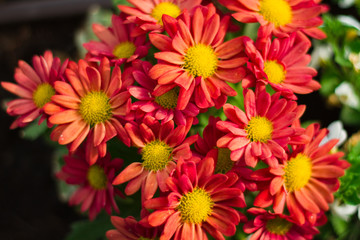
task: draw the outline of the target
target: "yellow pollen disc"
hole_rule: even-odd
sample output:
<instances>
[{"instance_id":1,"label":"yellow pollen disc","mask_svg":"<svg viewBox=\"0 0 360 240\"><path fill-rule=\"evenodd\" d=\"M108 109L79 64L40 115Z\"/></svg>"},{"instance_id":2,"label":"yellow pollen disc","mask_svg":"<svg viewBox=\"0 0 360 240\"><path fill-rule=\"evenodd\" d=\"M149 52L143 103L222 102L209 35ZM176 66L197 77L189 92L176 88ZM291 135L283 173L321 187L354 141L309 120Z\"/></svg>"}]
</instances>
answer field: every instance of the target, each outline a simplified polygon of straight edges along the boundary
<instances>
[{"instance_id":1,"label":"yellow pollen disc","mask_svg":"<svg viewBox=\"0 0 360 240\"><path fill-rule=\"evenodd\" d=\"M180 15L181 11L181 10L176 4L169 2L162 2L158 4L157 4L152 11L151 16L158 21L159 24L163 25L162 18L163 14L165 14L174 18L176 18Z\"/></svg>"},{"instance_id":2,"label":"yellow pollen disc","mask_svg":"<svg viewBox=\"0 0 360 240\"><path fill-rule=\"evenodd\" d=\"M245 129L247 133L247 138L251 140L253 142L260 142L265 143L272 138L273 127L271 121L269 121L266 117L256 116L257 117L252 117Z\"/></svg>"},{"instance_id":3,"label":"yellow pollen disc","mask_svg":"<svg viewBox=\"0 0 360 240\"><path fill-rule=\"evenodd\" d=\"M276 27L283 26L287 24L292 22L292 11L291 7L288 2L289 1L283 0L260 0L260 9L259 13L264 17L264 19L271 23L273 23Z\"/></svg>"},{"instance_id":4,"label":"yellow pollen disc","mask_svg":"<svg viewBox=\"0 0 360 240\"><path fill-rule=\"evenodd\" d=\"M105 189L107 186L108 179L103 168L97 165L92 165L88 170L87 174L87 178L90 185L95 189Z\"/></svg>"},{"instance_id":5,"label":"yellow pollen disc","mask_svg":"<svg viewBox=\"0 0 360 240\"><path fill-rule=\"evenodd\" d=\"M227 148L218 148L218 156L216 165L215 170L215 174L219 173L224 174L231 170L235 162L230 159L231 150Z\"/></svg>"},{"instance_id":6,"label":"yellow pollen disc","mask_svg":"<svg viewBox=\"0 0 360 240\"><path fill-rule=\"evenodd\" d=\"M284 180L285 178L285 187L288 192L292 192L300 189L306 185L310 179L311 177L312 170L312 166L311 159L305 155L301 153L298 153L295 158L291 158L287 163L284 169L285 171Z\"/></svg>"},{"instance_id":7,"label":"yellow pollen disc","mask_svg":"<svg viewBox=\"0 0 360 240\"><path fill-rule=\"evenodd\" d=\"M184 59L185 65L184 63L183 68L187 70L189 74L195 77L202 76L203 78L207 78L211 76L216 72L218 63L218 59L212 47L207 45L201 44L196 45L188 48L185 55Z\"/></svg>"},{"instance_id":8,"label":"yellow pollen disc","mask_svg":"<svg viewBox=\"0 0 360 240\"><path fill-rule=\"evenodd\" d=\"M212 213L212 208L214 204L211 198L210 194L203 189L198 187L195 187L192 192L189 192L181 197L179 205L177 209L180 213L182 222L187 222L191 223L198 224L206 220Z\"/></svg>"},{"instance_id":9,"label":"yellow pollen disc","mask_svg":"<svg viewBox=\"0 0 360 240\"><path fill-rule=\"evenodd\" d=\"M180 88L176 87L174 88L160 96L155 97L155 102L161 106L166 109L175 109L177 105L178 97L179 93L179 89Z\"/></svg>"},{"instance_id":10,"label":"yellow pollen disc","mask_svg":"<svg viewBox=\"0 0 360 240\"><path fill-rule=\"evenodd\" d=\"M133 42L125 41L127 42L122 42L115 46L114 50L113 51L113 55L117 57L118 59L125 58L130 58L134 53L136 49L136 47Z\"/></svg>"},{"instance_id":11,"label":"yellow pollen disc","mask_svg":"<svg viewBox=\"0 0 360 240\"><path fill-rule=\"evenodd\" d=\"M266 61L264 64L264 71L266 74L268 78L268 81L275 84L280 84L284 81L286 76L286 72L284 69L283 65L279 64L277 61L271 60L270 61Z\"/></svg>"},{"instance_id":12,"label":"yellow pollen disc","mask_svg":"<svg viewBox=\"0 0 360 240\"><path fill-rule=\"evenodd\" d=\"M276 217L276 218L268 220L266 224L266 229L273 234L284 235L290 230L293 224L285 219L278 217Z\"/></svg>"},{"instance_id":13,"label":"yellow pollen disc","mask_svg":"<svg viewBox=\"0 0 360 240\"><path fill-rule=\"evenodd\" d=\"M51 98L55 93L55 89L49 84L48 83L44 83L39 85L38 85L37 89L33 92L33 100L35 104L38 108L42 108L46 103L50 102Z\"/></svg>"},{"instance_id":14,"label":"yellow pollen disc","mask_svg":"<svg viewBox=\"0 0 360 240\"><path fill-rule=\"evenodd\" d=\"M162 170L167 166L168 162L172 160L172 148L162 141L156 140L155 140L151 142L147 144L146 144L141 153L143 162L142 165L146 170L151 171L155 171Z\"/></svg>"},{"instance_id":15,"label":"yellow pollen disc","mask_svg":"<svg viewBox=\"0 0 360 240\"><path fill-rule=\"evenodd\" d=\"M83 118L85 122L86 122L92 126L99 123L104 122L111 118L112 116L112 110L111 106L109 102L109 98L104 92L100 91L94 91L89 93L85 96L81 98L80 109L79 111Z\"/></svg>"}]
</instances>

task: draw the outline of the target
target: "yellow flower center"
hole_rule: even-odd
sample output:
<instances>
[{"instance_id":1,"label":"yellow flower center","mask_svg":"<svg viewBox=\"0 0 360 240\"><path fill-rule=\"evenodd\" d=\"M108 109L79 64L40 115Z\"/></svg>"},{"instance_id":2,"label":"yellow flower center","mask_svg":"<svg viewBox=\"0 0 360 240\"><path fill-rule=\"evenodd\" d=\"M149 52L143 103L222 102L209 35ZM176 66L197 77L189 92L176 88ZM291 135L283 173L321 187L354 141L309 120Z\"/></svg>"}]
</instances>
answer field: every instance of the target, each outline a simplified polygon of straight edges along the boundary
<instances>
[{"instance_id":1,"label":"yellow flower center","mask_svg":"<svg viewBox=\"0 0 360 240\"><path fill-rule=\"evenodd\" d=\"M272 60L271 60L264 62L264 71L266 74L268 78L268 81L275 84L279 84L281 83L285 80L286 72L284 69L284 67L276 61Z\"/></svg>"},{"instance_id":2,"label":"yellow flower center","mask_svg":"<svg viewBox=\"0 0 360 240\"><path fill-rule=\"evenodd\" d=\"M33 100L35 104L38 108L42 108L46 103L50 102L51 98L55 93L55 89L49 84L48 83L44 83L39 85L38 85L37 89L33 92Z\"/></svg>"},{"instance_id":3,"label":"yellow flower center","mask_svg":"<svg viewBox=\"0 0 360 240\"><path fill-rule=\"evenodd\" d=\"M95 189L105 189L107 186L108 179L103 168L97 165L92 165L88 170L87 174L87 178L90 185Z\"/></svg>"},{"instance_id":4,"label":"yellow flower center","mask_svg":"<svg viewBox=\"0 0 360 240\"><path fill-rule=\"evenodd\" d=\"M311 177L312 169L311 159L305 155L301 153L298 153L295 158L291 158L286 164L285 169L284 167L285 173L284 177L285 181L285 185L286 189L288 192L292 192L298 190L303 187L307 184Z\"/></svg>"},{"instance_id":5,"label":"yellow flower center","mask_svg":"<svg viewBox=\"0 0 360 240\"><path fill-rule=\"evenodd\" d=\"M219 173L224 174L231 170L235 162L230 159L231 150L227 148L218 148L218 156L216 165L215 170L215 174Z\"/></svg>"},{"instance_id":6,"label":"yellow flower center","mask_svg":"<svg viewBox=\"0 0 360 240\"><path fill-rule=\"evenodd\" d=\"M180 88L176 87L174 88L160 96L155 97L155 102L159 105L166 109L175 109L177 105L179 90L179 89Z\"/></svg>"},{"instance_id":7,"label":"yellow flower center","mask_svg":"<svg viewBox=\"0 0 360 240\"><path fill-rule=\"evenodd\" d=\"M109 98L104 92L100 91L94 91L89 93L85 96L81 98L80 109L79 111L83 118L85 122L86 122L92 126L99 123L104 122L111 118L112 116L112 110L111 106L109 102Z\"/></svg>"},{"instance_id":8,"label":"yellow flower center","mask_svg":"<svg viewBox=\"0 0 360 240\"><path fill-rule=\"evenodd\" d=\"M292 19L292 11L291 7L288 2L289 1L283 0L260 0L260 9L259 13L264 17L264 19L271 23L273 23L276 27L283 26L289 23L291 23Z\"/></svg>"},{"instance_id":9,"label":"yellow flower center","mask_svg":"<svg viewBox=\"0 0 360 240\"><path fill-rule=\"evenodd\" d=\"M272 138L273 127L271 121L269 121L266 117L256 116L257 117L252 117L245 129L247 133L247 138L251 140L253 142L260 142L265 143Z\"/></svg>"},{"instance_id":10,"label":"yellow flower center","mask_svg":"<svg viewBox=\"0 0 360 240\"><path fill-rule=\"evenodd\" d=\"M187 70L192 77L202 76L203 78L207 78L213 75L217 69L218 59L212 47L207 45L201 44L196 45L188 48L185 55L184 59L185 65L184 63L183 68Z\"/></svg>"},{"instance_id":11,"label":"yellow flower center","mask_svg":"<svg viewBox=\"0 0 360 240\"><path fill-rule=\"evenodd\" d=\"M177 209L180 213L182 222L187 222L197 224L201 223L206 220L208 216L210 216L212 212L212 208L214 204L211 198L210 194L203 189L198 187L195 187L192 192L189 192L181 197L179 205Z\"/></svg>"},{"instance_id":12,"label":"yellow flower center","mask_svg":"<svg viewBox=\"0 0 360 240\"><path fill-rule=\"evenodd\" d=\"M155 171L162 170L167 166L168 162L172 160L172 148L162 141L156 140L155 140L151 142L147 144L146 144L141 153L143 162L142 164L145 169L149 171Z\"/></svg>"},{"instance_id":13,"label":"yellow flower center","mask_svg":"<svg viewBox=\"0 0 360 240\"><path fill-rule=\"evenodd\" d=\"M174 18L176 18L180 15L181 11L181 10L176 4L169 2L162 2L158 4L157 4L153 10L152 11L151 16L158 21L159 24L163 25L162 18L163 14L165 14Z\"/></svg>"},{"instance_id":14,"label":"yellow flower center","mask_svg":"<svg viewBox=\"0 0 360 240\"><path fill-rule=\"evenodd\" d=\"M285 219L278 217L276 217L276 218L268 220L266 224L266 229L273 234L284 235L290 230L293 224Z\"/></svg>"},{"instance_id":15,"label":"yellow flower center","mask_svg":"<svg viewBox=\"0 0 360 240\"><path fill-rule=\"evenodd\" d=\"M123 58L127 58L131 57L134 53L136 49L136 47L133 42L127 41L126 42L122 42L115 46L114 50L113 51L113 55L117 57L119 59Z\"/></svg>"},{"instance_id":16,"label":"yellow flower center","mask_svg":"<svg viewBox=\"0 0 360 240\"><path fill-rule=\"evenodd\" d=\"M151 238L147 238L141 236L141 237L137 239L139 240L158 240L158 238L150 239Z\"/></svg>"}]
</instances>

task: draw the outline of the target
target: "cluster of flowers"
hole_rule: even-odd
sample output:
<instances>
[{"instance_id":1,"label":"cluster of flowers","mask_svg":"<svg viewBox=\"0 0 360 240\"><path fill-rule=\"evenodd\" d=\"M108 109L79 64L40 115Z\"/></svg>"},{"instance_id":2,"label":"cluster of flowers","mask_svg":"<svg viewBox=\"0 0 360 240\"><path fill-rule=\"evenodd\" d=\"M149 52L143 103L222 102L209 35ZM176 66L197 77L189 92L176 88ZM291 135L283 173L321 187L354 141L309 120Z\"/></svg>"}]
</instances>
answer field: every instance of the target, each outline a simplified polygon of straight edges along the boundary
<instances>
[{"instance_id":1,"label":"cluster of flowers","mask_svg":"<svg viewBox=\"0 0 360 240\"><path fill-rule=\"evenodd\" d=\"M141 190L141 219L137 221L131 216L124 218L112 215L111 220L116 229L110 230L105 235L110 239L207 239L207 233L216 239L234 235L238 224L245 221L244 232L252 234L251 239L310 239L319 231L315 228L326 221L325 213L333 199L333 194L339 187L339 179L349 165L342 157L343 152L330 152L338 140L321 141L327 136L327 130L314 123L303 129L299 120L305 110L305 106L297 104L297 94L307 94L320 88L319 83L312 78L318 73L308 65L311 56L306 53L312 45L308 37L324 38L325 34L317 27L323 23L319 15L328 9L317 0L219 0L233 15L221 13L212 3L205 3L200 0L128 0L134 7L120 6L121 14L112 16L112 24L109 28L95 23L92 30L101 41L91 41L83 45L88 51L85 58L77 62L69 61L61 62L48 51L42 56L34 56L32 67L21 60L14 76L17 84L2 81L1 86L21 98L8 102L7 111L11 116L18 116L10 128L23 127L40 116L40 121L47 120L48 127L53 127L51 139L68 147L69 153L65 158L65 164L56 176L70 184L81 185L68 202L73 205L81 205L81 211L87 211L91 220L104 208L110 216L113 210L120 212L114 196L124 196L117 186L127 183L124 194L131 195ZM107 149L107 142L117 136L125 145L137 147L142 162L133 162L124 168L122 159L112 159ZM224 40L229 28L237 30L231 22L231 16L243 23L260 23L255 42L246 36L239 36L228 41ZM211 107L222 108L226 116L224 121L217 117L211 117L202 134L190 135L189 130L198 122L197 115L205 112ZM228 97L238 94L232 87L240 84L243 90L244 106L234 106L226 102ZM244 193L254 192L255 199L247 205L254 206L243 213L237 208L246 208ZM152 56L147 55L151 46L159 50ZM155 58L154 64L140 59L144 57Z\"/></svg>"}]
</instances>

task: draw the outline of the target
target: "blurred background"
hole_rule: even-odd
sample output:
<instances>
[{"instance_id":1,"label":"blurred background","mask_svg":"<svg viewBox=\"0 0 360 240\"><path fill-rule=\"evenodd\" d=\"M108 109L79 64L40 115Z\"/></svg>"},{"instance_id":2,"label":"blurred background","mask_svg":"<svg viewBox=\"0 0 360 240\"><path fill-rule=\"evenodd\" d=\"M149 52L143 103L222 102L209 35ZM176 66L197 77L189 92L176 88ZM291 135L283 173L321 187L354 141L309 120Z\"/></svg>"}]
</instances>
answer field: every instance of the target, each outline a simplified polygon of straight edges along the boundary
<instances>
[{"instance_id":1,"label":"blurred background","mask_svg":"<svg viewBox=\"0 0 360 240\"><path fill-rule=\"evenodd\" d=\"M4 102L15 97L0 87L0 101L1 105L0 118L0 239L9 240L25 240L65 239L71 229L71 224L75 221L87 218L78 214L62 200L58 193L58 186L55 180L53 163L54 149L44 138L37 138L33 131L21 129L9 130L10 125L14 118L6 115ZM77 61L85 53L80 44L91 37L91 23L96 21L108 26L114 3L110 0L0 0L0 81L13 81L14 70L17 66L17 62L21 59L31 64L32 55L42 55L45 50L50 50L63 60L67 58ZM332 121L338 120L344 105L338 104L339 98L333 103L329 100L336 86L331 86L329 91L317 92L304 96L299 96L299 104L306 104L307 108L302 121L318 120L322 127L327 127ZM322 1L329 5L331 14L357 16L357 10L355 6L339 7L339 1ZM344 126L350 135L358 130L358 124L348 124ZM316 79L327 82L324 71L320 69ZM324 57L320 55L320 59L316 64L324 67Z\"/></svg>"}]
</instances>

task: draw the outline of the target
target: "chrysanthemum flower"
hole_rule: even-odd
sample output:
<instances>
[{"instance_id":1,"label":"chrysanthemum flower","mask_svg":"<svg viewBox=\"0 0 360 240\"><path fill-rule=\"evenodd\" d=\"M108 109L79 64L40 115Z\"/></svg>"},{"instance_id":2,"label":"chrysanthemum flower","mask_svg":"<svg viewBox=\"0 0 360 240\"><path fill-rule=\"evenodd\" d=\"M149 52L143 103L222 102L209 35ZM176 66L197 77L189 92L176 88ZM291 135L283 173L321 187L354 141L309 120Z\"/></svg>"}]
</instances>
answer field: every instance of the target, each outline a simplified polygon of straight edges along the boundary
<instances>
[{"instance_id":1,"label":"chrysanthemum flower","mask_svg":"<svg viewBox=\"0 0 360 240\"><path fill-rule=\"evenodd\" d=\"M146 208L156 210L141 221L154 227L164 225L164 229L160 239L164 240L175 239L207 239L206 231L216 239L225 239L223 235L228 236L235 234L236 230L236 226L240 220L240 213L231 207L245 207L243 192L232 185L238 180L236 174L229 175L219 174L213 175L214 169L214 162L212 158L204 158L197 164L193 161L185 161L179 160L176 170L167 180L167 184L170 190L167 196L147 200L144 204Z\"/></svg>"},{"instance_id":2,"label":"chrysanthemum flower","mask_svg":"<svg viewBox=\"0 0 360 240\"><path fill-rule=\"evenodd\" d=\"M109 58L112 65L116 64L119 65L126 62L130 62L137 58L141 58L147 55L150 44L146 42L146 36L131 37L130 32L135 28L135 24L125 24L120 16L112 15L112 26L107 28L99 24L93 24L93 31L96 36L100 39L100 42L95 41L91 41L87 43L83 44L84 48L88 50L90 54L87 58L88 61L93 61L100 62L103 57Z\"/></svg>"},{"instance_id":3,"label":"chrysanthemum flower","mask_svg":"<svg viewBox=\"0 0 360 240\"><path fill-rule=\"evenodd\" d=\"M301 135L305 129L292 127L292 123L302 115L305 109L304 105L298 106L296 102L291 100L280 99L280 92L271 96L263 88L256 96L252 90L245 91L244 101L245 113L237 107L226 103L223 108L228 121L219 121L217 124L218 129L226 133L226 135L220 138L217 142L217 146L221 148L228 147L231 151L231 160L236 161L244 161L247 166L255 167L259 158L272 166L277 166L278 162L286 159L286 153L284 148L291 142L296 141L303 143L307 139L299 137L295 140L293 137Z\"/></svg>"},{"instance_id":4,"label":"chrysanthemum flower","mask_svg":"<svg viewBox=\"0 0 360 240\"><path fill-rule=\"evenodd\" d=\"M279 38L274 39L272 43L270 38L268 38L265 44L258 44L260 45L258 49L250 38L244 38L245 50L250 60L247 64L247 66L255 77L244 78L242 82L243 87L247 88L255 86L256 82L261 82L265 84L270 84L274 90L282 92L282 95L292 99L296 100L294 93L302 94L306 94L319 89L320 85L318 82L312 79L318 72L314 69L307 66L311 59L310 55L306 54L311 46L311 42L303 39L297 33L292 33L289 38L277 39Z\"/></svg>"},{"instance_id":5,"label":"chrysanthemum flower","mask_svg":"<svg viewBox=\"0 0 360 240\"><path fill-rule=\"evenodd\" d=\"M135 218L131 216L124 218L119 217L115 216L111 216L111 221L113 225L116 229L108 230L106 233L106 237L110 240L157 240L160 235L160 228L156 227L145 227L135 220ZM144 210L141 213L142 217L149 215L148 211Z\"/></svg>"},{"instance_id":6,"label":"chrysanthemum flower","mask_svg":"<svg viewBox=\"0 0 360 240\"><path fill-rule=\"evenodd\" d=\"M78 64L75 63L71 64L71 68L67 69L65 73L68 82L62 82L58 81L53 84L57 94L51 97L52 102L45 105L44 109L46 113L50 115L49 122L53 124L58 124L51 134L51 138L63 145L70 144L69 148L70 152L74 152L83 141L87 138L86 147L88 161L91 165L95 163L98 157L103 157L106 153L106 142L116 136L122 139L124 143L129 145L129 139L126 132L121 123L121 118L125 116L128 110L130 103L130 95L126 89L127 85L122 81L120 68L117 65L111 73L109 60L105 58L101 61L99 68L91 67L86 61L80 60Z\"/></svg>"},{"instance_id":7,"label":"chrysanthemum flower","mask_svg":"<svg viewBox=\"0 0 360 240\"><path fill-rule=\"evenodd\" d=\"M7 113L12 116L19 116L12 124L10 128L12 129L25 126L40 116L39 124L49 117L44 112L43 107L48 102L55 93L54 85L54 81L63 79L63 76L68 63L67 59L62 65L59 58L53 56L52 51L45 51L44 56L34 56L32 60L33 67L21 60L18 62L19 66L15 71L14 77L17 84L9 82L1 82L1 86L8 91L20 97L20 99L13 100L7 103ZM52 125L47 121L49 127Z\"/></svg>"},{"instance_id":8,"label":"chrysanthemum flower","mask_svg":"<svg viewBox=\"0 0 360 240\"><path fill-rule=\"evenodd\" d=\"M318 3L321 1L313 0L304 0L300 1L296 0L254 0L250 1L246 0L219 0L220 3L227 7L227 8L236 12L232 16L240 22L249 23L259 22L261 26L259 27L258 37L263 38L273 34L279 38L286 37L291 33L299 30L310 36L318 39L322 39L326 37L325 33L318 28L323 22L319 15L323 12L327 10L327 7Z\"/></svg>"},{"instance_id":9,"label":"chrysanthemum flower","mask_svg":"<svg viewBox=\"0 0 360 240\"><path fill-rule=\"evenodd\" d=\"M341 151L329 155L330 150L336 145L339 139L333 139L320 146L318 146L327 133L326 129L318 131L318 125L312 124L306 130L306 134L312 140L308 143L303 145L292 146L293 151L285 162L276 168L268 168L257 170L253 175L254 179L260 181L259 185L261 190L254 202L254 206L267 207L271 205L276 213L282 213L285 205L285 203L291 215L299 224L303 224L307 220L313 223L315 215L322 211L327 211L329 208L328 204L332 202L334 198L332 193L338 189L339 185L338 178L344 175L344 169L350 166L347 161L339 159L344 155Z\"/></svg>"},{"instance_id":10,"label":"chrysanthemum flower","mask_svg":"<svg viewBox=\"0 0 360 240\"><path fill-rule=\"evenodd\" d=\"M252 233L250 240L271 239L294 240L296 239L298 240L313 239L314 235L318 234L319 232L316 227L308 222L302 225L297 224L291 217L281 214L275 214L259 208L250 208L247 212L253 215L255 215L255 219L244 224L244 232L249 234Z\"/></svg>"},{"instance_id":11,"label":"chrysanthemum flower","mask_svg":"<svg viewBox=\"0 0 360 240\"><path fill-rule=\"evenodd\" d=\"M70 205L81 205L81 211L84 212L88 210L89 219L92 221L103 208L110 215L113 208L116 212L120 212L115 201L115 196L124 196L121 192L112 185L112 180L114 179L115 173L119 171L123 164L123 160L118 158L112 159L109 154L108 154L98 160L96 164L91 165L86 161L84 149L80 148L75 154L64 157L65 163L61 170L55 175L60 179L71 185L80 185L78 189L73 194L69 200Z\"/></svg>"},{"instance_id":12,"label":"chrysanthemum flower","mask_svg":"<svg viewBox=\"0 0 360 240\"><path fill-rule=\"evenodd\" d=\"M152 66L149 62L145 62L138 60L132 63L133 70L131 76L140 86L129 86L128 91L136 100L132 103L131 110L135 112L135 119L143 118L146 116L151 116L161 121L166 122L173 119L176 125L186 125L186 119L192 118L194 119L193 124L198 122L196 117L200 112L194 103L190 102L189 103L184 110L179 110L177 106L180 100L178 96L179 94L179 88L175 86L159 86L155 80L151 79L148 75L149 70ZM162 90L163 94L158 96L154 96L153 93L156 88L157 93Z\"/></svg>"},{"instance_id":13,"label":"chrysanthemum flower","mask_svg":"<svg viewBox=\"0 0 360 240\"><path fill-rule=\"evenodd\" d=\"M212 116L210 116L208 125L204 129L202 138L199 134L198 139L194 144L195 150L192 154L198 155L202 158L206 156L207 157L212 157L215 163L215 167L214 174L223 173L221 174L226 174L234 172L238 175L238 181L235 185L243 191L247 189L251 191L256 191L256 185L251 176L252 170L246 167L242 164L240 162L236 163L230 159L231 150L227 148L219 148L216 146L217 140L224 136L226 134L216 128L216 123L222 120L219 117L215 118Z\"/></svg>"},{"instance_id":14,"label":"chrysanthemum flower","mask_svg":"<svg viewBox=\"0 0 360 240\"><path fill-rule=\"evenodd\" d=\"M160 61L149 72L150 77L157 80L159 85L175 84L180 87L179 96L181 100L177 107L184 110L192 96L196 104L199 108L206 108L214 106L221 107L226 101L227 96L234 96L238 93L225 82L237 83L242 80L245 73L243 66L247 59L240 54L243 50L243 44L242 37L235 38L227 42L223 43L229 21L229 16L226 16L220 20L215 8L211 3L207 7L199 6L196 8L193 16L189 16L189 12L184 12L177 20L168 16L163 16L164 26L170 37L152 32L149 36L153 45L162 51L153 55Z\"/></svg>"},{"instance_id":15,"label":"chrysanthemum flower","mask_svg":"<svg viewBox=\"0 0 360 240\"><path fill-rule=\"evenodd\" d=\"M135 7L131 7L123 5L118 5L118 8L123 12L131 16L127 17L128 22L136 23L139 26L131 32L131 36L138 36L146 33L151 31L155 31L159 32L163 31L163 25L162 16L165 14L174 18L177 18L186 8L189 12L195 7L201 3L201 0L127 0Z\"/></svg>"},{"instance_id":16,"label":"chrysanthemum flower","mask_svg":"<svg viewBox=\"0 0 360 240\"><path fill-rule=\"evenodd\" d=\"M169 188L164 184L170 173L176 166L176 161L181 157L187 159L192 156L190 145L198 139L196 135L185 138L192 124L192 119L188 119L186 126L182 125L175 128L172 120L162 123L150 116L146 116L141 124L133 123L127 123L125 127L131 139L134 146L138 147L143 161L132 163L123 170L115 179L112 183L115 185L130 181L125 188L125 194L131 195L138 191L141 186L142 196L142 200L151 199L159 187L161 191L165 191Z\"/></svg>"}]
</instances>

